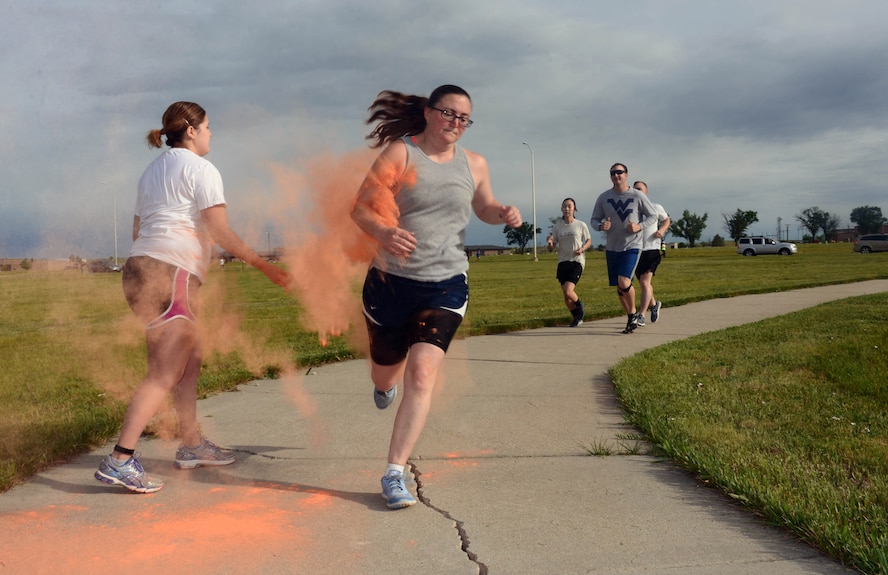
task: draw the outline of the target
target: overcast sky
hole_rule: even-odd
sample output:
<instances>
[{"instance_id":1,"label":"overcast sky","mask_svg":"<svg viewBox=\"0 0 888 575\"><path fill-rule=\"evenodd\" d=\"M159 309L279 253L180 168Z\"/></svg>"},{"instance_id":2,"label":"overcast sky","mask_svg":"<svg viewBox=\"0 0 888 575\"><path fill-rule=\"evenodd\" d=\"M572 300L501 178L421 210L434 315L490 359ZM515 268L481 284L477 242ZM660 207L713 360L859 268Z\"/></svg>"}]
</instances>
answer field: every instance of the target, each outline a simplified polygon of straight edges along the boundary
<instances>
[{"instance_id":1,"label":"overcast sky","mask_svg":"<svg viewBox=\"0 0 888 575\"><path fill-rule=\"evenodd\" d=\"M387 89L425 95L441 83L459 84L472 95L474 124L460 142L488 159L496 198L519 207L526 222L533 219L530 145L534 152L537 225L546 233L565 196L577 199L579 217L587 222L596 196L610 186L607 170L614 161L628 165L631 179L647 180L651 196L677 220L684 210L710 216L702 240L725 234L722 216L739 208L759 213L751 232L775 235L779 217L793 240L800 236L795 215L813 205L839 216L846 227L852 208L872 204L887 213L888 161L888 9L883 1L766 0L756 1L639 0L623 3L588 0L456 0L430 3L422 0L198 1L109 2L66 0L4 1L0 26L0 77L3 83L0 117L0 257L105 257L113 255L115 199L120 257L129 251L136 180L157 153L143 142L147 130L160 127L163 110L177 99L199 102L208 112L213 133L211 160L222 172L232 226L257 248L282 236L276 168L304 173L321 157L334 158L366 149L366 110L378 92ZM469 244L505 244L502 228L473 221L466 238ZM294 215L285 225L305 225Z\"/></svg>"}]
</instances>

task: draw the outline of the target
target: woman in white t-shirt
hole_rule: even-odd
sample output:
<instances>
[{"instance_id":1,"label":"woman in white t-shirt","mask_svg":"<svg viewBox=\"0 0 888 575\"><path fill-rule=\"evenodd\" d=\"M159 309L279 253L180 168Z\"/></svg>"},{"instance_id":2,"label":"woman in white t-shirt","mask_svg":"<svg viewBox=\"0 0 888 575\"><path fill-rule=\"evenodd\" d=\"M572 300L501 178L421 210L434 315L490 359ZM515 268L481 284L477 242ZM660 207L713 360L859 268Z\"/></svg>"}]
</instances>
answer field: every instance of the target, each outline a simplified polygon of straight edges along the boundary
<instances>
[{"instance_id":1,"label":"woman in white t-shirt","mask_svg":"<svg viewBox=\"0 0 888 575\"><path fill-rule=\"evenodd\" d=\"M555 276L561 285L565 304L572 316L570 327L577 327L583 323L585 312L584 305L576 292L576 287L584 271L585 259L585 253L591 246L591 236L587 225L583 221L575 219L576 211L576 201L569 197L564 199L561 206L562 218L554 224L552 233L547 237L547 243L550 251L557 246L558 254L558 264Z\"/></svg>"},{"instance_id":2,"label":"woman in white t-shirt","mask_svg":"<svg viewBox=\"0 0 888 575\"><path fill-rule=\"evenodd\" d=\"M120 435L112 453L104 458L95 474L96 479L140 493L156 492L163 487L163 482L147 475L139 462L135 446L145 427L172 390L178 416L181 441L174 463L177 468L190 469L205 465L228 465L236 459L201 436L196 416L197 385L202 359L196 320L198 287L206 280L213 244L260 270L275 284L286 287L290 281L287 273L258 256L229 228L221 176L215 166L203 158L210 150L211 131L205 110L194 102L175 102L163 114L163 128L149 131L146 139L151 147L161 148L164 135L169 147L148 166L139 181L133 228L134 245L123 269L123 286L126 299L134 312L145 324L149 371L132 395Z\"/></svg>"}]
</instances>

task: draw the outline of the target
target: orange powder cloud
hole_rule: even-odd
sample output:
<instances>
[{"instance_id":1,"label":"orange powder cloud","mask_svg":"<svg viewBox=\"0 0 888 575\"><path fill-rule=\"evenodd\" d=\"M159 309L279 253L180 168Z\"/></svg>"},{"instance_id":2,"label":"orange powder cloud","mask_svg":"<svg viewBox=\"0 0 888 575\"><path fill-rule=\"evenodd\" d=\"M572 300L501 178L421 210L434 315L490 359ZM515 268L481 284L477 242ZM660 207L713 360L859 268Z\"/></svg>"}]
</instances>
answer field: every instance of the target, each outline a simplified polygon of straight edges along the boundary
<instances>
[{"instance_id":1,"label":"orange powder cloud","mask_svg":"<svg viewBox=\"0 0 888 575\"><path fill-rule=\"evenodd\" d=\"M352 327L363 323L361 314L360 287L369 264L378 247L377 242L357 227L349 216L359 189L372 191L364 196L372 209L386 225L396 226L400 215L394 198L402 186L416 181L413 170L403 174L393 166L378 165L373 175L368 175L375 151L363 150L340 157L325 155L311 159L303 175L282 165L272 165L271 169L281 197L287 205L282 207L279 214L286 214L290 221L280 222L285 229L286 254L283 259L294 280L296 294L306 311L302 319L305 328L317 332L321 343L326 344L327 336L347 334ZM352 333L353 343L363 349L367 348L361 334ZM293 212L293 206L301 206L309 211L299 214Z\"/></svg>"}]
</instances>

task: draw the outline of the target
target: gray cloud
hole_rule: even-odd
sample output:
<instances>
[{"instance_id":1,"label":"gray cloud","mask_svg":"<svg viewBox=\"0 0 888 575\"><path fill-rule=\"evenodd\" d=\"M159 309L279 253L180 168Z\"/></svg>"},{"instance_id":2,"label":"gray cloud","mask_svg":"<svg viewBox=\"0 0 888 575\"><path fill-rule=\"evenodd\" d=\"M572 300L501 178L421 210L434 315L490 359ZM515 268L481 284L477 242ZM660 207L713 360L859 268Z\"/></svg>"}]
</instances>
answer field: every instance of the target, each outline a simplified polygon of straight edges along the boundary
<instances>
[{"instance_id":1,"label":"gray cloud","mask_svg":"<svg viewBox=\"0 0 888 575\"><path fill-rule=\"evenodd\" d=\"M233 224L248 236L262 237L275 192L269 163L301 169L318 153L347 153L364 147L366 108L381 89L426 93L441 83L459 83L473 94L475 126L465 135L464 145L487 156L497 197L519 206L528 222L532 214L528 141L535 151L537 223L544 228L566 195L590 209L595 196L609 186L606 170L613 161L624 161L674 215L685 209L711 215L704 238L720 232L720 214L739 208L758 210L763 233L814 204L846 218L857 205L882 205L886 173L881 156L886 144L886 14L877 1L799 1L709 3L696 0L642 1L627 5L564 0L487 3L461 0L442 5L422 1L384 0L370 4L337 0L263 3L175 1L134 4L48 1L11 6L0 25L0 75L4 82L0 150L0 256L66 257L71 250L88 257L109 255L112 200L117 193L120 249L127 249L135 180L157 152L144 146L146 130L158 126L165 106L178 99L198 100L209 112L214 133L212 159L224 175ZM474 222L469 231L469 243L504 243L501 229Z\"/></svg>"}]
</instances>

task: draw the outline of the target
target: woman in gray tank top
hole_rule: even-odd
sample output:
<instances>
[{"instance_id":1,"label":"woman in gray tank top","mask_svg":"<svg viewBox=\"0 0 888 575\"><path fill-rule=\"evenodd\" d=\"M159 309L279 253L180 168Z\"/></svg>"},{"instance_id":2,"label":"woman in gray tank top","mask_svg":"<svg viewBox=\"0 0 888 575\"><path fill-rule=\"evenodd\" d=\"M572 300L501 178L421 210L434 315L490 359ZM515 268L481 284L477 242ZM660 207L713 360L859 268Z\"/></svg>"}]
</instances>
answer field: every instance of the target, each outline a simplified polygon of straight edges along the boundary
<instances>
[{"instance_id":1,"label":"woman in gray tank top","mask_svg":"<svg viewBox=\"0 0 888 575\"><path fill-rule=\"evenodd\" d=\"M395 400L398 382L403 383L402 399L395 417L385 473L381 480L382 494L391 510L411 506L416 502L404 483L405 467L424 426L441 363L465 313L468 301L467 270L464 239L472 211L482 222L518 227L523 223L518 208L501 204L493 196L486 159L458 145L459 139L472 124L472 102L467 92L456 85L438 86L428 98L389 91L381 92L370 108L369 124L378 124L367 138L383 149L360 188L351 215L356 224L377 243L377 251L363 287L363 305L370 343L371 378L374 385L373 397L378 408L385 409Z\"/></svg>"}]
</instances>

